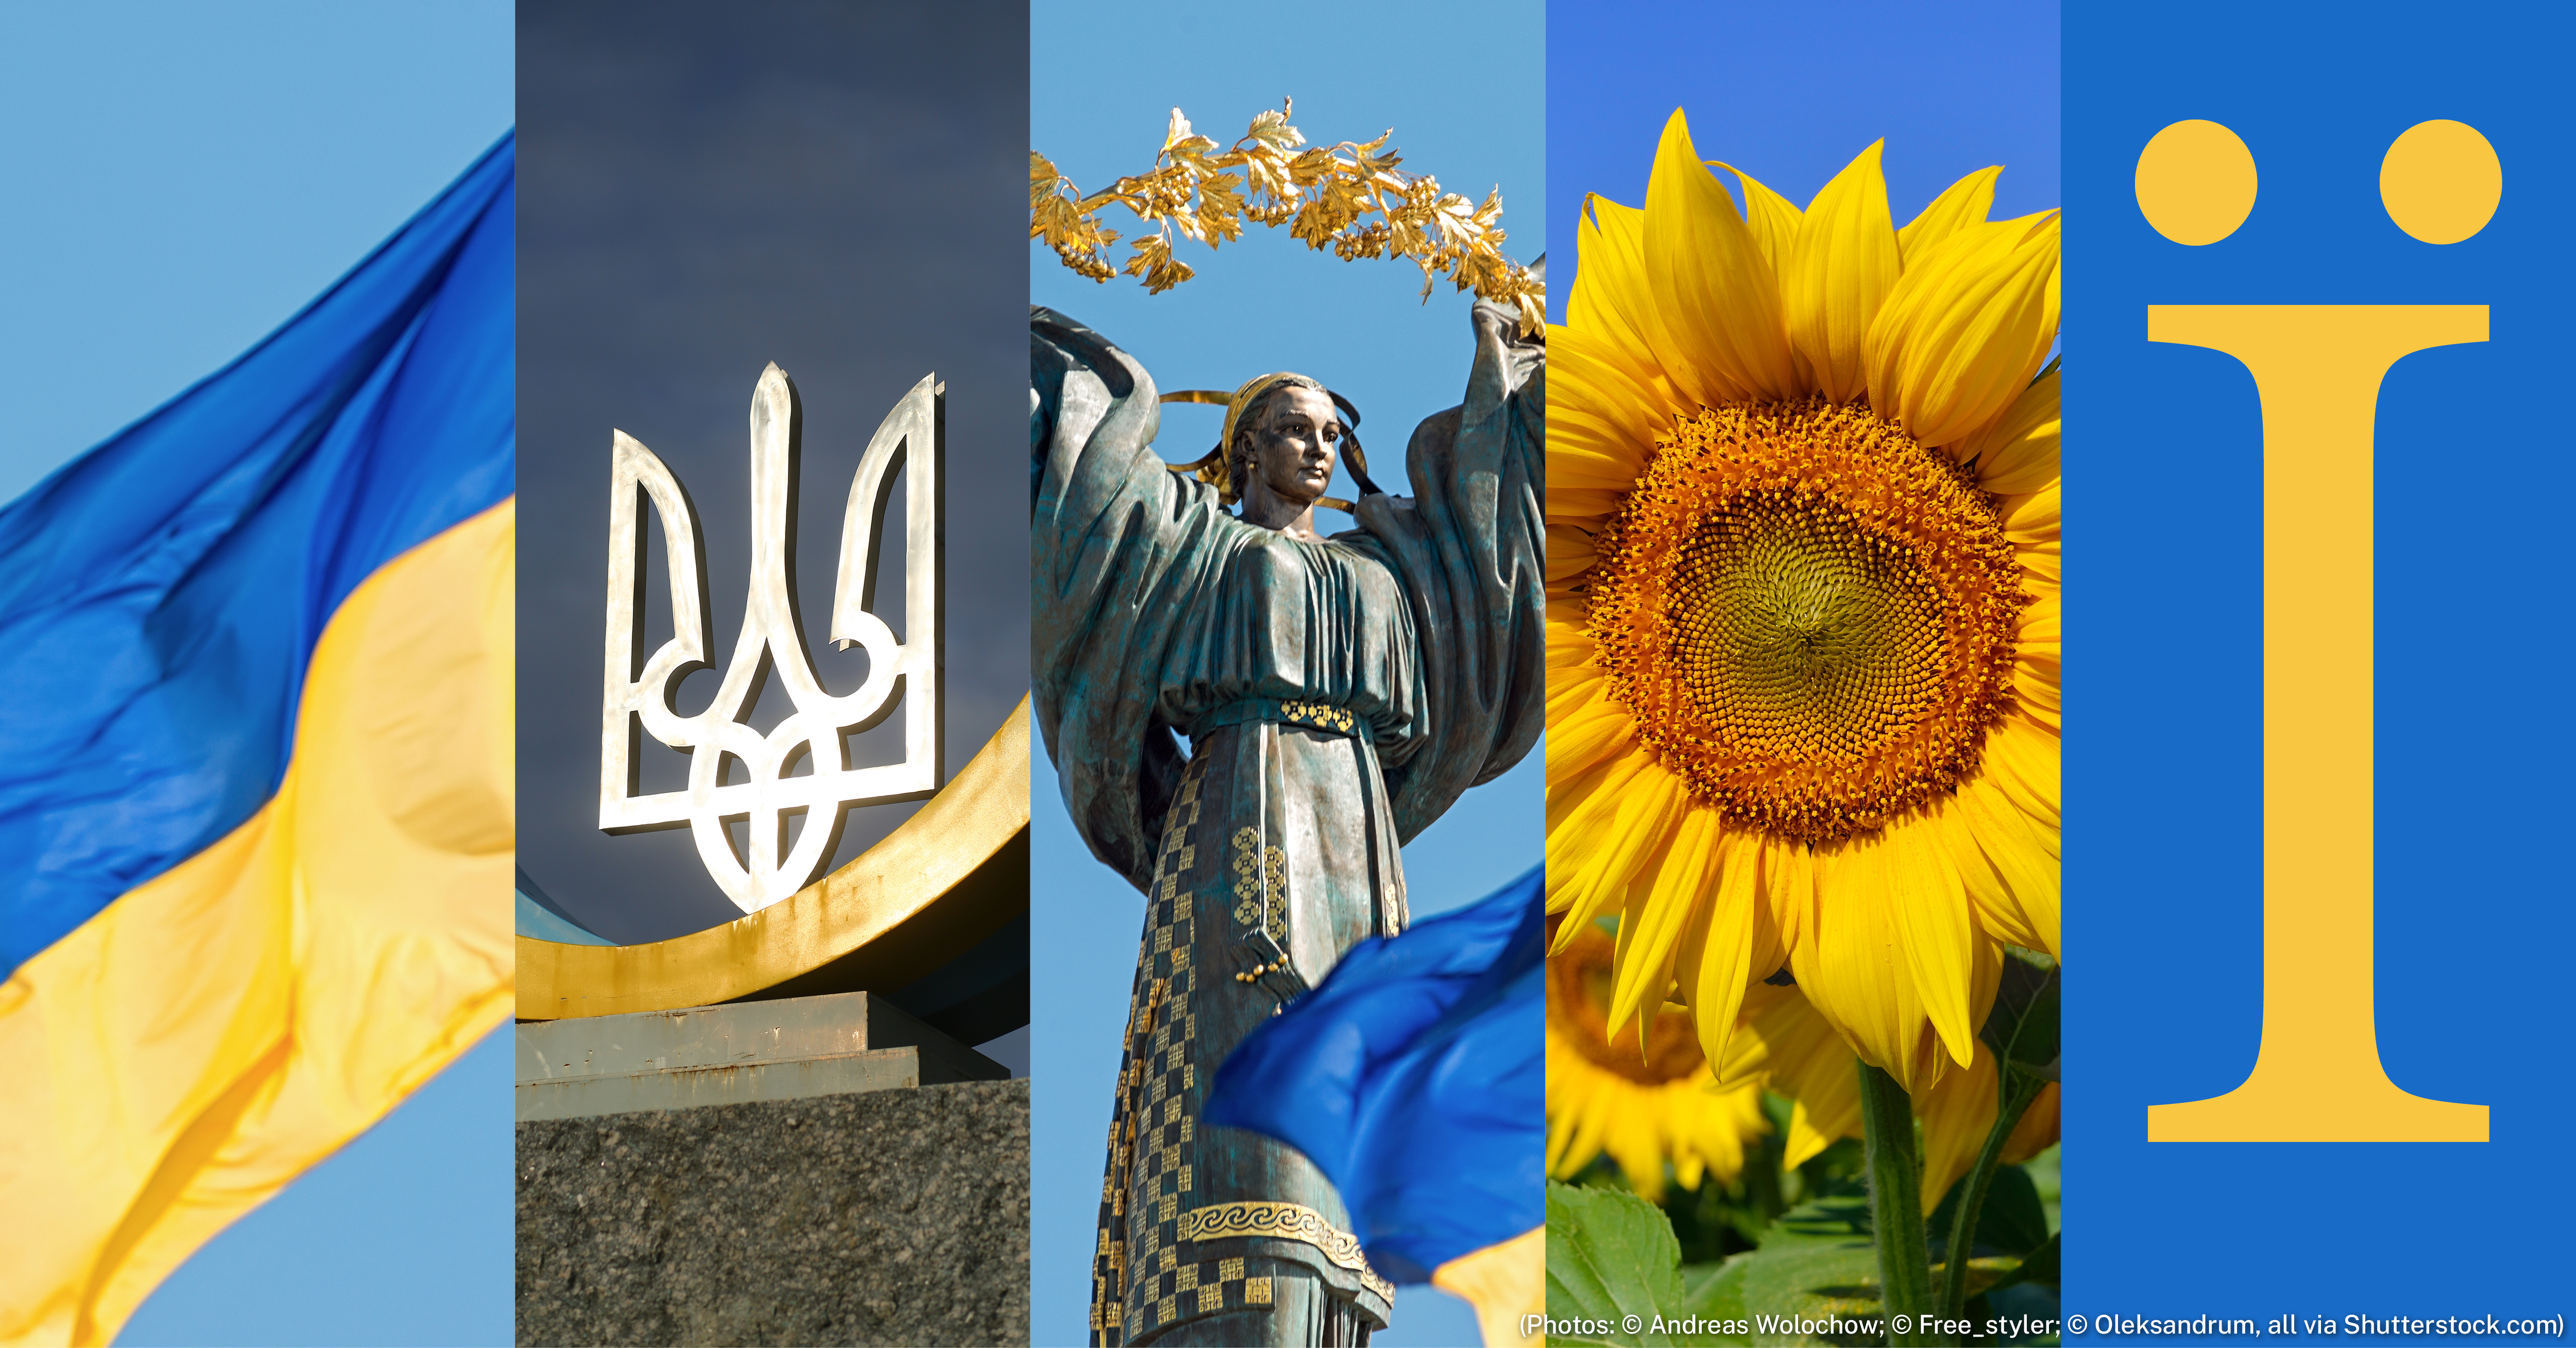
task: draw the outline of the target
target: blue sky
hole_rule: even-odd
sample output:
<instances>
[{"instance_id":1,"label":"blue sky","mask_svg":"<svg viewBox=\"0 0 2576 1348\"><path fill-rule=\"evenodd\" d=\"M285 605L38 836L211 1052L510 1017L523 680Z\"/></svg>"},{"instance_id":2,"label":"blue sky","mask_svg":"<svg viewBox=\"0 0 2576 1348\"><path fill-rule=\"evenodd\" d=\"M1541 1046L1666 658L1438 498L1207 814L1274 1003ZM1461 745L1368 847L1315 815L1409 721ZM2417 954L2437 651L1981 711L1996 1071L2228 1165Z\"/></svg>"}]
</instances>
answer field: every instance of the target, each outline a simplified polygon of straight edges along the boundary
<instances>
[{"instance_id":1,"label":"blue sky","mask_svg":"<svg viewBox=\"0 0 2576 1348\"><path fill-rule=\"evenodd\" d=\"M1561 296L1574 278L1576 213L1586 192L1641 207L1654 151L1665 121L1677 106L1686 110L1698 152L1736 165L1800 206L1872 141L1883 137L1891 214L1900 226L1949 183L1984 166L2002 164L1993 216L2003 218L2059 206L2059 10L2054 0L1983 0L1978 4L1858 3L1771 6L1560 0L1547 11L1547 217L1567 256L1550 276Z\"/></svg>"},{"instance_id":2,"label":"blue sky","mask_svg":"<svg viewBox=\"0 0 2576 1348\"><path fill-rule=\"evenodd\" d=\"M505 0L378 1L362 6L323 3L10 5L0 8L0 181L9 184L9 209L0 212L0 500L13 498L48 472L223 365L303 306L443 188L512 124L512 6ZM511 1076L507 1034L495 1034L370 1132L214 1241L144 1304L119 1340L121 1344L500 1344L512 1341Z\"/></svg>"},{"instance_id":3,"label":"blue sky","mask_svg":"<svg viewBox=\"0 0 2576 1348\"><path fill-rule=\"evenodd\" d=\"M1122 6L1111 22L1095 7L1043 0L1032 5L1032 145L1088 192L1150 165L1175 104L1220 144L1240 137L1254 113L1295 96L1294 122L1311 142L1364 141L1391 127L1409 168L1473 198L1501 186L1508 253L1526 262L1545 248L1542 5L1535 0L1398 6L1321 3L1291 12L1162 3ZM1258 231L1216 253L1185 242L1177 255L1200 273L1176 291L1149 297L1131 277L1100 286L1064 270L1050 250L1030 245L1031 297L1091 326L1141 360L1164 389L1233 387L1252 375L1287 367L1319 377L1358 404L1381 484L1401 484L1400 449L1417 421L1460 401L1471 354L1467 298L1443 289L1425 306L1409 263L1345 263L1308 250L1281 231ZM1033 775L1034 971L1033 1339L1041 1345L1084 1341L1092 1243L1111 1094L1143 910L1140 896L1091 857L1065 817L1056 777L1042 755ZM1505 778L1477 789L1405 851L1408 894L1419 916L1479 899L1540 860L1544 764L1536 751ZM1467 1304L1428 1288L1406 1288L1380 1345L1461 1345L1479 1341ZM1222 409L1174 407L1164 416L1166 458L1195 459L1218 435ZM1114 209L1108 223L1132 237L1136 222ZM1344 473L1333 494L1356 496Z\"/></svg>"}]
</instances>

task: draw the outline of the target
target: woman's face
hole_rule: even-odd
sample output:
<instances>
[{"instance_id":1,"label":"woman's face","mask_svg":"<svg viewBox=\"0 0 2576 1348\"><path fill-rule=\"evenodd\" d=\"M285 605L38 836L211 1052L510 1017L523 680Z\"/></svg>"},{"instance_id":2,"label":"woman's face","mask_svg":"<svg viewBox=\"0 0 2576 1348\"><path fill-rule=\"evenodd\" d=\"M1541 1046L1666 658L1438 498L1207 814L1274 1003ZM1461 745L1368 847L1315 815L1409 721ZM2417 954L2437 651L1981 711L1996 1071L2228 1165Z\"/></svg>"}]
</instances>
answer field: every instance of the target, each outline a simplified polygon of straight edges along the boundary
<instances>
[{"instance_id":1,"label":"woman's face","mask_svg":"<svg viewBox=\"0 0 2576 1348\"><path fill-rule=\"evenodd\" d=\"M1271 494L1301 506L1309 505L1327 490L1334 470L1342 428L1330 398L1320 390L1292 386L1265 399L1261 423L1253 435L1248 476L1258 479Z\"/></svg>"}]
</instances>

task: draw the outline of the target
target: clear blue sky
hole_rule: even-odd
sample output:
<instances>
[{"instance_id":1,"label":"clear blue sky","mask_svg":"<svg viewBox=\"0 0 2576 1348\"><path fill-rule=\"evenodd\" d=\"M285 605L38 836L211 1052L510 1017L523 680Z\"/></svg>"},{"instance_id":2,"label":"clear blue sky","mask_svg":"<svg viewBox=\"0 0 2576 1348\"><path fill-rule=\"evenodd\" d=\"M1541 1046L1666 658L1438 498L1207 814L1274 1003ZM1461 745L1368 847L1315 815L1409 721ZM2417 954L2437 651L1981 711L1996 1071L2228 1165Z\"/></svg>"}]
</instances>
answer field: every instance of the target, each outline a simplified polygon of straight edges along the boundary
<instances>
[{"instance_id":1,"label":"clear blue sky","mask_svg":"<svg viewBox=\"0 0 2576 1348\"><path fill-rule=\"evenodd\" d=\"M1392 126L1409 168L1475 198L1501 186L1508 253L1527 262L1545 248L1544 67L1540 0L1442 4L1313 4L1289 10L1155 3L1105 10L1059 0L1032 4L1032 145L1087 191L1149 166L1175 104L1208 136L1229 144L1259 110L1295 96L1294 122L1311 141L1367 140ZM1140 359L1164 389L1234 387L1249 376L1284 367L1313 375L1355 400L1380 483L1400 490L1402 445L1419 419L1460 402L1471 353L1467 298L1444 289L1423 306L1410 264L1346 263L1308 250L1281 231L1258 231L1216 253L1186 242L1177 254L1200 274L1177 290L1150 298L1131 277L1100 286L1065 271L1050 250L1031 245L1031 297L1090 325ZM1057 781L1042 754L1034 774L1034 1044L1033 1339L1042 1346L1085 1341L1090 1259L1111 1097L1143 909L1141 897L1091 857L1066 818ZM1540 860L1544 764L1536 751L1505 778L1477 789L1405 851L1408 896L1421 916L1482 897ZM1380 1346L1475 1344L1479 1334L1465 1302L1428 1288L1405 1288ZM1163 418L1166 458L1193 459L1217 438L1221 409L1174 407ZM1132 237L1136 222L1115 210L1108 223ZM1356 496L1343 474L1333 494Z\"/></svg>"},{"instance_id":2,"label":"clear blue sky","mask_svg":"<svg viewBox=\"0 0 2576 1348\"><path fill-rule=\"evenodd\" d=\"M48 472L230 360L304 305L429 200L512 124L513 9L508 0L373 0L367 3L0 5L0 348L0 500L13 498ZM120 1344L505 1344L513 1340L511 1075L507 1033L494 1035L373 1130L211 1243L142 1306Z\"/></svg>"},{"instance_id":3,"label":"clear blue sky","mask_svg":"<svg viewBox=\"0 0 2576 1348\"><path fill-rule=\"evenodd\" d=\"M1981 0L1976 4L1857 0L1829 5L1712 5L1687 1L1559 0L1548 12L1547 217L1566 255L1550 269L1560 296L1576 278L1576 215L1587 192L1640 208L1658 137L1675 107L1686 110L1698 153L1734 164L1800 206L1874 140L1884 137L1890 212L1901 226L1951 181L1990 164L2006 166L1997 187L1995 219L2060 206L2059 25L2056 0Z\"/></svg>"}]
</instances>

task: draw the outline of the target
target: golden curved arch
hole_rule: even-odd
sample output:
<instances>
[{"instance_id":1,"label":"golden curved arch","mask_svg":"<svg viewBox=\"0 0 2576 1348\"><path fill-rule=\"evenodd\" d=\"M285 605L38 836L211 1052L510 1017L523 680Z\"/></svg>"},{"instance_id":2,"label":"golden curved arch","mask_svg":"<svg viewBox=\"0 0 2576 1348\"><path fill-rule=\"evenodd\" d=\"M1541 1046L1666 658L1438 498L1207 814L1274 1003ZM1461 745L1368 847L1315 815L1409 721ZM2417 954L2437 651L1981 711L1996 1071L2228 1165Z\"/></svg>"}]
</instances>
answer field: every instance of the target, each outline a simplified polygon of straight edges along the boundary
<instances>
[{"instance_id":1,"label":"golden curved arch","mask_svg":"<svg viewBox=\"0 0 2576 1348\"><path fill-rule=\"evenodd\" d=\"M969 763L915 814L859 857L787 899L725 925L665 941L628 946L588 946L516 937L518 1020L552 1020L705 1006L758 995L787 996L899 987L948 962L1009 924L1028 907L1029 705L1027 697Z\"/></svg>"}]
</instances>

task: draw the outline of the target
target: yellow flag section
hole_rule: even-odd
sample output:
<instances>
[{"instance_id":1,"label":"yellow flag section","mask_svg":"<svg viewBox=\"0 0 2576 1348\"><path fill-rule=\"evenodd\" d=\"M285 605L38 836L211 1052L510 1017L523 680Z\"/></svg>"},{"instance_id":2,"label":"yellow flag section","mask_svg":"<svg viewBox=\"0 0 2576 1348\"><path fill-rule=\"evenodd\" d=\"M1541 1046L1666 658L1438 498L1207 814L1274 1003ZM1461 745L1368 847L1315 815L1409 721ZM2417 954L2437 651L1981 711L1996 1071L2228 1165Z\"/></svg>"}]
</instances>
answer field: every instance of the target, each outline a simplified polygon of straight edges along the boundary
<instances>
[{"instance_id":1,"label":"yellow flag section","mask_svg":"<svg viewBox=\"0 0 2576 1348\"><path fill-rule=\"evenodd\" d=\"M1433 1271L1432 1285L1468 1301L1476 1309L1484 1348L1533 1348L1543 1340L1538 1332L1545 1309L1545 1227L1538 1227L1506 1241L1487 1246L1446 1262Z\"/></svg>"},{"instance_id":2,"label":"yellow flag section","mask_svg":"<svg viewBox=\"0 0 2576 1348\"><path fill-rule=\"evenodd\" d=\"M107 1344L159 1282L211 1237L366 1129L507 1017L513 996L510 879L514 846L514 500L506 500L387 563L344 600L317 645L303 693L291 763L275 798L222 841L125 895L0 984L0 1185L12 1208L0 1222L0 1344Z\"/></svg>"}]
</instances>

